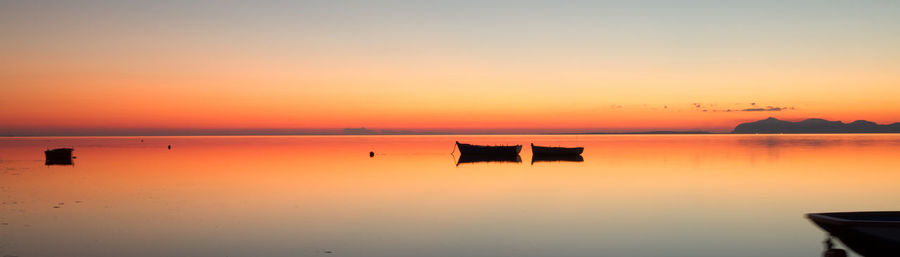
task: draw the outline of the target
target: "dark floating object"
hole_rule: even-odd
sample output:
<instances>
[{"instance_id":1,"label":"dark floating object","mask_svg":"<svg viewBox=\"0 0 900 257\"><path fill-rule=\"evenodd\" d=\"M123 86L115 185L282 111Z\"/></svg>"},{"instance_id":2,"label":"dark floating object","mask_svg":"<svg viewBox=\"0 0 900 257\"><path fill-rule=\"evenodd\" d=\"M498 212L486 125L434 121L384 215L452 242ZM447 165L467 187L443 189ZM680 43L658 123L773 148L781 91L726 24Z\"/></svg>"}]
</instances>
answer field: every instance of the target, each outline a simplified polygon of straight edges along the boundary
<instances>
[{"instance_id":1,"label":"dark floating object","mask_svg":"<svg viewBox=\"0 0 900 257\"><path fill-rule=\"evenodd\" d=\"M535 146L533 143L531 144L533 155L559 156L578 156L582 154L584 149L583 147L555 147Z\"/></svg>"},{"instance_id":2,"label":"dark floating object","mask_svg":"<svg viewBox=\"0 0 900 257\"><path fill-rule=\"evenodd\" d=\"M167 148L170 149L173 147L170 145L168 145Z\"/></svg>"},{"instance_id":3,"label":"dark floating object","mask_svg":"<svg viewBox=\"0 0 900 257\"><path fill-rule=\"evenodd\" d=\"M45 150L45 165L69 165L73 164L72 158L73 160L72 152L75 150L72 148L56 148L58 149Z\"/></svg>"},{"instance_id":4,"label":"dark floating object","mask_svg":"<svg viewBox=\"0 0 900 257\"><path fill-rule=\"evenodd\" d=\"M467 144L461 143L457 141L456 144L459 149L462 156L469 155L485 155L508 156L517 156L521 150L522 146L521 145L505 146L491 146L477 145Z\"/></svg>"},{"instance_id":5,"label":"dark floating object","mask_svg":"<svg viewBox=\"0 0 900 257\"><path fill-rule=\"evenodd\" d=\"M836 237L848 247L854 251L866 257L875 257L900 256L900 212L892 211L894 212L849 212L827 213L817 213L807 214L807 217L813 222L831 235Z\"/></svg>"},{"instance_id":6,"label":"dark floating object","mask_svg":"<svg viewBox=\"0 0 900 257\"><path fill-rule=\"evenodd\" d=\"M45 150L45 157L48 159L71 159L72 157L72 152L75 150L72 148L55 148L57 149Z\"/></svg>"},{"instance_id":7,"label":"dark floating object","mask_svg":"<svg viewBox=\"0 0 900 257\"><path fill-rule=\"evenodd\" d=\"M581 155L532 155L532 164L536 162L583 162L584 160Z\"/></svg>"},{"instance_id":8,"label":"dark floating object","mask_svg":"<svg viewBox=\"0 0 900 257\"><path fill-rule=\"evenodd\" d=\"M370 157L374 157L375 154L374 151L370 151L369 154Z\"/></svg>"},{"instance_id":9,"label":"dark floating object","mask_svg":"<svg viewBox=\"0 0 900 257\"><path fill-rule=\"evenodd\" d=\"M458 166L465 163L482 163L480 162L488 163L492 162L503 163L521 163L521 159L519 155L473 155L461 154L456 164Z\"/></svg>"}]
</instances>

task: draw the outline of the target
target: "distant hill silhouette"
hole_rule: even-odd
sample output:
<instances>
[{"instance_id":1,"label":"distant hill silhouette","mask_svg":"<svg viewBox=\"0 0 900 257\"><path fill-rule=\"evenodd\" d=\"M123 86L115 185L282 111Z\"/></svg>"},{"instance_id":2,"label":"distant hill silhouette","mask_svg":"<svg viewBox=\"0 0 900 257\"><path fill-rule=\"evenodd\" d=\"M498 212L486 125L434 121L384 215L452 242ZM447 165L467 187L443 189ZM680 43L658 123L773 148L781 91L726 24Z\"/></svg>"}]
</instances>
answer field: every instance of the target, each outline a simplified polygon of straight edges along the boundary
<instances>
[{"instance_id":1,"label":"distant hill silhouette","mask_svg":"<svg viewBox=\"0 0 900 257\"><path fill-rule=\"evenodd\" d=\"M378 134L378 132L374 130L367 129L364 127L360 127L362 128L344 128L343 130L343 134L352 135L365 135Z\"/></svg>"},{"instance_id":2,"label":"distant hill silhouette","mask_svg":"<svg viewBox=\"0 0 900 257\"><path fill-rule=\"evenodd\" d=\"M900 123L895 123L887 125L880 125L873 122L862 120L858 120L851 123L844 123L840 121L830 121L822 119L809 119L798 122L785 121L770 117L766 119L758 121L739 124L731 133L748 134L760 133L764 134L779 133L900 133Z\"/></svg>"}]
</instances>

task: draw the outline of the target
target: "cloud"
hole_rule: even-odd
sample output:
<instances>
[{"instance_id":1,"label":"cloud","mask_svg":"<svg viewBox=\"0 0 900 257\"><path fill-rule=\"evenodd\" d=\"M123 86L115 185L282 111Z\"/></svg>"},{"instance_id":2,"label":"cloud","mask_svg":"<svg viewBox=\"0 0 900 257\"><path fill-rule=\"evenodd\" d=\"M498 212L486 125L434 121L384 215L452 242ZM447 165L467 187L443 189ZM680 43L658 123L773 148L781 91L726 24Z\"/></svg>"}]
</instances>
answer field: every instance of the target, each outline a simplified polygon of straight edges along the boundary
<instances>
[{"instance_id":1,"label":"cloud","mask_svg":"<svg viewBox=\"0 0 900 257\"><path fill-rule=\"evenodd\" d=\"M702 108L704 104L694 103L692 105L700 111L705 112L776 112L792 110L797 109L794 107L771 106L761 107L756 107L759 106L755 103L751 103L751 105L746 108L726 109L720 109ZM708 104L705 106L715 106L715 104Z\"/></svg>"},{"instance_id":2,"label":"cloud","mask_svg":"<svg viewBox=\"0 0 900 257\"><path fill-rule=\"evenodd\" d=\"M793 110L796 108L792 107L780 107L768 106L765 108L749 108L740 110L738 111L749 112L754 112L773 111L778 111Z\"/></svg>"},{"instance_id":3,"label":"cloud","mask_svg":"<svg viewBox=\"0 0 900 257\"><path fill-rule=\"evenodd\" d=\"M769 107L767 108L749 108L741 110L739 111L750 112L771 111L782 111L782 108L778 107Z\"/></svg>"},{"instance_id":4,"label":"cloud","mask_svg":"<svg viewBox=\"0 0 900 257\"><path fill-rule=\"evenodd\" d=\"M766 106L757 102L725 104L717 103L709 103L693 102L688 105L690 111L703 112L777 112L795 110L795 107L787 106L778 106L770 105ZM661 110L682 111L683 106L673 106L673 108L669 108L669 105L665 105L653 107L651 104L642 104L642 108L649 108L655 110ZM609 106L609 108L616 109L623 108L623 106L621 105L614 104ZM724 108L729 105L732 108Z\"/></svg>"}]
</instances>

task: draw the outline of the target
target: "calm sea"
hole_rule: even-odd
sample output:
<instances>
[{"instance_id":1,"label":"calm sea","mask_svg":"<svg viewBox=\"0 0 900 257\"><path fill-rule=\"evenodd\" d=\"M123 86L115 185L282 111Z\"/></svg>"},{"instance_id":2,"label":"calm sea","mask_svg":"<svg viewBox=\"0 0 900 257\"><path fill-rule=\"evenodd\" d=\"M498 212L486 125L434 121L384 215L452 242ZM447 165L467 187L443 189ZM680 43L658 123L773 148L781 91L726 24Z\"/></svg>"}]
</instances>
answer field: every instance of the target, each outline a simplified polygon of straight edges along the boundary
<instances>
[{"instance_id":1,"label":"calm sea","mask_svg":"<svg viewBox=\"0 0 900 257\"><path fill-rule=\"evenodd\" d=\"M811 212L900 209L900 135L650 135L526 136L324 136L0 138L0 256L535 256L779 256L821 256L826 235L803 216ZM519 160L460 160L453 141L472 143L525 145ZM533 160L528 143L586 147L583 159ZM77 158L72 165L44 165L43 149L74 146Z\"/></svg>"}]
</instances>

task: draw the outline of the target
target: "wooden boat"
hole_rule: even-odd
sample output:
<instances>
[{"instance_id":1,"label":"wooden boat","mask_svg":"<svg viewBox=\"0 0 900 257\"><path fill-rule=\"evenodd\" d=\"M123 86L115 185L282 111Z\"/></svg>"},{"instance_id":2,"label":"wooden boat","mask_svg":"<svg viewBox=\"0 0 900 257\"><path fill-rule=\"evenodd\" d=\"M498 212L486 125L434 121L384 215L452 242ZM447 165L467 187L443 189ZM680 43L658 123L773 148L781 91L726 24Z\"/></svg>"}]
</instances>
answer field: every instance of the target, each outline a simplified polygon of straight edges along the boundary
<instances>
[{"instance_id":1,"label":"wooden boat","mask_svg":"<svg viewBox=\"0 0 900 257\"><path fill-rule=\"evenodd\" d=\"M817 213L807 214L807 217L824 230L840 240L845 245L854 251L867 257L900 256L900 212L894 211L888 212L848 212L826 213Z\"/></svg>"},{"instance_id":2,"label":"wooden boat","mask_svg":"<svg viewBox=\"0 0 900 257\"><path fill-rule=\"evenodd\" d=\"M584 148L582 147L555 147L535 146L533 143L531 144L533 155L582 155Z\"/></svg>"},{"instance_id":3,"label":"wooden boat","mask_svg":"<svg viewBox=\"0 0 900 257\"><path fill-rule=\"evenodd\" d=\"M521 157L518 155L468 155L462 154L459 158L456 164L458 166L465 163L489 163L493 162L498 163L521 163Z\"/></svg>"},{"instance_id":4,"label":"wooden boat","mask_svg":"<svg viewBox=\"0 0 900 257\"><path fill-rule=\"evenodd\" d=\"M46 149L45 154L46 159L53 159L57 160L64 159L72 159L72 153L74 149L72 148L58 148L56 149L47 150Z\"/></svg>"},{"instance_id":5,"label":"wooden boat","mask_svg":"<svg viewBox=\"0 0 900 257\"><path fill-rule=\"evenodd\" d=\"M493 146L477 145L467 144L461 143L457 141L456 144L460 151L461 155L498 155L517 156L521 150L522 146L521 145L505 146Z\"/></svg>"},{"instance_id":6,"label":"wooden boat","mask_svg":"<svg viewBox=\"0 0 900 257\"><path fill-rule=\"evenodd\" d=\"M72 164L72 160L73 158L72 153L74 149L70 148L59 148L55 149L45 150L45 165L68 165Z\"/></svg>"}]
</instances>

